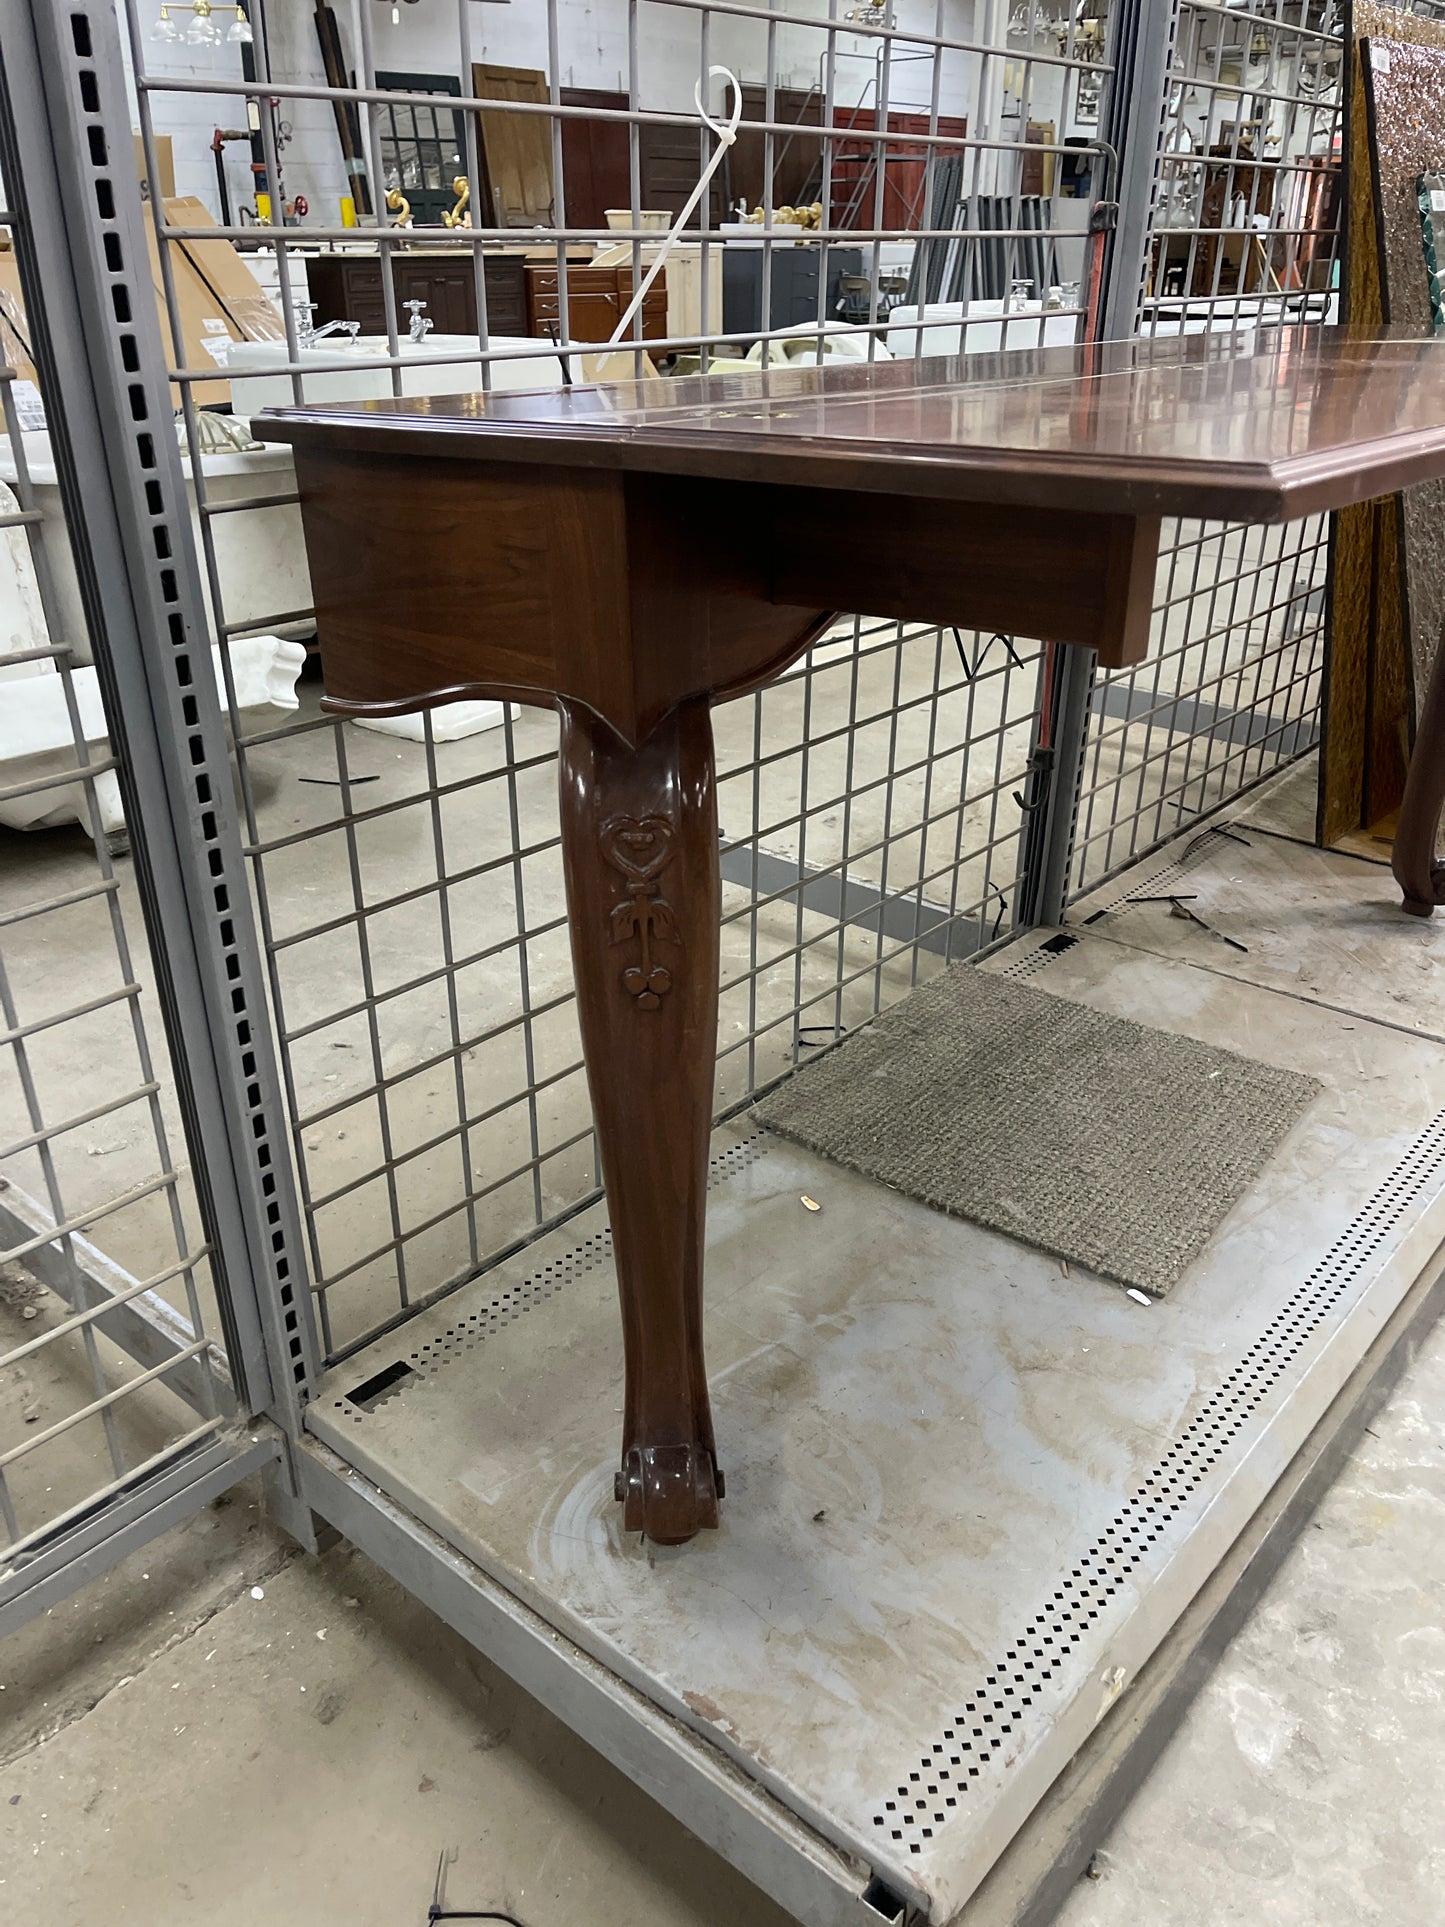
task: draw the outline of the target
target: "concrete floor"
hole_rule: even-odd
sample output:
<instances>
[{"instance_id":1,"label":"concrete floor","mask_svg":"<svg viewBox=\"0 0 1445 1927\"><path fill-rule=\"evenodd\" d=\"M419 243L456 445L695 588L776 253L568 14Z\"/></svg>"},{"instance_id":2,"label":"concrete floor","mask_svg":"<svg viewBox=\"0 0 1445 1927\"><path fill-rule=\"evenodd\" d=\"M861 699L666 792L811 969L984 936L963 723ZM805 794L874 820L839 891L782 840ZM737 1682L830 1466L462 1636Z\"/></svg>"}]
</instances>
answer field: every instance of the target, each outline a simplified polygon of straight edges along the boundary
<instances>
[{"instance_id":1,"label":"concrete floor","mask_svg":"<svg viewBox=\"0 0 1445 1927\"><path fill-rule=\"evenodd\" d=\"M262 1518L254 1491L243 1488L0 1647L0 1918L54 1922L393 1923L424 1919L440 1854L451 1852L450 1905L507 1908L530 1927L781 1926L784 1916L358 1554L342 1545L315 1562L296 1555ZM1321 1927L1378 1921L1427 1927L1445 1906L1445 1850L1438 1824L1445 1773L1445 1630L1445 1328L1435 1334L1331 1493L1060 1918L1062 1927L1204 1927L1243 1921ZM1292 773L1246 810L1277 835L1307 837L1308 777Z\"/></svg>"},{"instance_id":2,"label":"concrete floor","mask_svg":"<svg viewBox=\"0 0 1445 1927\"><path fill-rule=\"evenodd\" d=\"M380 1927L424 1919L439 1854L456 1850L448 1891L453 1906L506 1906L532 1927L782 1927L786 1917L355 1552L340 1546L315 1562L289 1553L242 1490L0 1648L0 1919L60 1922L307 1926L336 1920ZM1437 1603L1445 1593L1445 1331L1437 1331L1242 1632L1059 1921L1062 1927L1212 1927L1254 1921L1289 1927L1432 1927L1445 1905L1445 1845L1438 1826L1445 1767L1445 1643Z\"/></svg>"},{"instance_id":3,"label":"concrete floor","mask_svg":"<svg viewBox=\"0 0 1445 1927\"><path fill-rule=\"evenodd\" d=\"M53 1921L241 1924L424 1921L441 1853L455 1850L450 1905L511 1908L529 1927L738 1922L783 1927L784 1917L359 1555L341 1546L317 1562L290 1556L241 1497L230 1521L211 1512L4 1650L7 1738L0 1793L0 1918Z\"/></svg>"},{"instance_id":4,"label":"concrete floor","mask_svg":"<svg viewBox=\"0 0 1445 1927\"><path fill-rule=\"evenodd\" d=\"M1445 1914L1445 1841L1440 1825L1445 1776L1445 1633L1438 1604L1445 1595L1445 1330L1438 1330L1326 1499L1097 1860L1098 1881L1083 1880L1059 1918L1059 1927L1215 1927L1216 1923L1269 1922L1271 1927L1363 1927L1364 1922L1425 1927Z\"/></svg>"}]
</instances>

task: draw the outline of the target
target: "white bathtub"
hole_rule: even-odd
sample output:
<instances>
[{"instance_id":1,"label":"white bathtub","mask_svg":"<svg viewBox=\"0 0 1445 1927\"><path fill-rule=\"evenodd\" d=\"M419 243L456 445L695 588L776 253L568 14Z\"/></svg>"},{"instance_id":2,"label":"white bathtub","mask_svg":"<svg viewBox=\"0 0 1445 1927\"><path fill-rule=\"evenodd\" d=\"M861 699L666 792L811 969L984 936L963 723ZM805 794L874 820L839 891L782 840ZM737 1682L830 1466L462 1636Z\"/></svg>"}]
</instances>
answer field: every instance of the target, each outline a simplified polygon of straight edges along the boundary
<instances>
[{"instance_id":1,"label":"white bathtub","mask_svg":"<svg viewBox=\"0 0 1445 1927\"><path fill-rule=\"evenodd\" d=\"M21 791L0 801L0 825L20 829L35 829L88 819L84 782L26 791L23 786L63 775L77 765L75 734L63 675L54 665L40 665L40 674L24 674L32 665L19 665L9 677L0 656L0 765L4 789ZM295 686L306 659L301 645L275 636L237 637L228 652L237 708L244 716L297 709ZM109 731L94 666L75 668L70 679L80 734L99 759L106 753ZM106 770L92 780L102 832L113 835L125 827L116 773ZM223 688L219 648L211 648L214 680Z\"/></svg>"}]
</instances>

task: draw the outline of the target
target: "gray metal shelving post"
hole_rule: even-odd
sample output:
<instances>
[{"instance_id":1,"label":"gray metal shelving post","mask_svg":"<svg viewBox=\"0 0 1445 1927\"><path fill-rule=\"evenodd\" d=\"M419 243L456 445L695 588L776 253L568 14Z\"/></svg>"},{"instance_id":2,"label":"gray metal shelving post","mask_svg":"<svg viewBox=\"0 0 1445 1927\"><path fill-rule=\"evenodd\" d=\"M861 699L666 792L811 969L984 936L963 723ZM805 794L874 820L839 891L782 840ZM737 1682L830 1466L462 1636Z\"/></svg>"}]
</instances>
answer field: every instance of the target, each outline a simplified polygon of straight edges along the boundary
<instances>
[{"instance_id":1,"label":"gray metal shelving post","mask_svg":"<svg viewBox=\"0 0 1445 1927\"><path fill-rule=\"evenodd\" d=\"M129 125L121 44L111 5L7 0L0 7L0 54L4 78L0 154L7 189L18 210L16 249L43 389L52 400L51 436L107 713L120 756L125 806L195 1177L215 1260L230 1366L244 1407L296 1432L316 1364L316 1342L263 973L234 805L231 760L218 695L209 671L210 638L188 521L187 494L151 281L141 196L129 141L114 154L115 130ZM306 1538L310 1514L278 1495L287 1523Z\"/></svg>"},{"instance_id":2,"label":"gray metal shelving post","mask_svg":"<svg viewBox=\"0 0 1445 1927\"><path fill-rule=\"evenodd\" d=\"M1110 11L1108 63L1111 75L1100 133L1115 155L1113 229L1108 248L1099 332L1104 339L1122 339L1134 335L1154 202L1167 77L1177 22L1177 0L1127 0ZM1022 925L1051 925L1063 921L1081 788L1090 704L1096 680L1096 659L1092 651L1073 648L1060 651L1052 693L1053 741L1048 784L1040 804L1044 819L1032 844L1035 854L1019 920Z\"/></svg>"}]
</instances>

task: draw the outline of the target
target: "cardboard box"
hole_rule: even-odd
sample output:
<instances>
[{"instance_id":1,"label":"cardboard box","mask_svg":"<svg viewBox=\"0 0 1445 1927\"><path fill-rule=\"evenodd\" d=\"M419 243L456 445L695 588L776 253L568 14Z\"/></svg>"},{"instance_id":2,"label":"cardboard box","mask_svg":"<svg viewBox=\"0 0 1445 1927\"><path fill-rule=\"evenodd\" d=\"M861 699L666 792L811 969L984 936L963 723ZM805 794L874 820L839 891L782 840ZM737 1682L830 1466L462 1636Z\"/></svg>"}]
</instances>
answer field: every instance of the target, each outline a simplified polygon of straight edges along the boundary
<instances>
[{"instance_id":1,"label":"cardboard box","mask_svg":"<svg viewBox=\"0 0 1445 1927\"><path fill-rule=\"evenodd\" d=\"M155 135L154 140L158 179L157 185L163 198L174 197L176 192L172 137L168 135ZM137 174L143 185L143 189L148 189L145 154L141 132L132 130Z\"/></svg>"},{"instance_id":2,"label":"cardboard box","mask_svg":"<svg viewBox=\"0 0 1445 1927\"><path fill-rule=\"evenodd\" d=\"M631 381L638 378L645 380L663 380L661 373L646 354L638 358L631 347L626 347L598 353L584 353L574 359L580 359L584 381L591 383ZM637 372L640 361L640 378Z\"/></svg>"},{"instance_id":3,"label":"cardboard box","mask_svg":"<svg viewBox=\"0 0 1445 1927\"><path fill-rule=\"evenodd\" d=\"M13 250L0 254L0 360L14 370L18 379L35 383L37 379L31 358L29 332L20 288L17 264Z\"/></svg>"},{"instance_id":4,"label":"cardboard box","mask_svg":"<svg viewBox=\"0 0 1445 1927\"><path fill-rule=\"evenodd\" d=\"M283 340L285 331L281 315L230 242L220 237L174 241L170 254L184 361L178 360L165 301L158 246L152 221L145 219L149 267L167 366L200 369L218 364L206 344L220 340ZM30 336L14 253L0 253L0 354L22 380L37 380L30 356ZM171 197L162 204L169 225L212 228L215 224L204 204L191 197ZM216 380L194 383L192 392L198 405L230 402L229 382L218 373ZM179 390L173 392L174 406L180 408Z\"/></svg>"},{"instance_id":5,"label":"cardboard box","mask_svg":"<svg viewBox=\"0 0 1445 1927\"><path fill-rule=\"evenodd\" d=\"M220 238L174 240L170 245L170 259L186 367L204 369L216 360L206 343L221 340L283 341L285 333L282 317L231 242ZM216 225L203 203L193 197L171 197L162 202L166 221L169 226L204 228ZM149 221L146 230L152 276L169 366L176 367L171 328L167 319L157 240ZM229 383L222 378L213 383L195 384L193 392L199 404L229 401Z\"/></svg>"}]
</instances>

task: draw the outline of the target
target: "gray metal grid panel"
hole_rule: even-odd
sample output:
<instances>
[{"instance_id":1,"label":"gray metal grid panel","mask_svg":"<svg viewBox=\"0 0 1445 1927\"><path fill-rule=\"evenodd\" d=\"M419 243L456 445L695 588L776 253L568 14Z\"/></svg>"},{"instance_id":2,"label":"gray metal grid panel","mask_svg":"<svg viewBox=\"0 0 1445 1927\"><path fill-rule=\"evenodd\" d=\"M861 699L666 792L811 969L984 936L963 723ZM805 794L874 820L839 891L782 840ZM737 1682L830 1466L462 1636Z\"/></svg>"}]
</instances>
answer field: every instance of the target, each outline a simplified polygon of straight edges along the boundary
<instances>
[{"instance_id":1,"label":"gray metal grid panel","mask_svg":"<svg viewBox=\"0 0 1445 1927\"><path fill-rule=\"evenodd\" d=\"M1167 527L1156 590L1155 632L1148 661L1135 670L1099 675L1091 696L1074 854L1073 891L1077 894L1310 749L1317 740L1331 518L1316 517L1267 529L1180 521Z\"/></svg>"},{"instance_id":2,"label":"gray metal grid panel","mask_svg":"<svg viewBox=\"0 0 1445 1927\"><path fill-rule=\"evenodd\" d=\"M253 848L281 1031L325 1346L343 1352L397 1311L427 1302L560 1213L595 1198L598 1188L573 998L555 806L557 725L549 714L525 712L479 740L375 744L330 718L304 731L304 766L288 731L248 750L252 772L307 769L311 787L274 839L258 804ZM1022 796L1037 719L1038 647L851 619L778 686L717 712L724 881L719 1113L956 956L972 955L1010 929L1022 849Z\"/></svg>"},{"instance_id":3,"label":"gray metal grid panel","mask_svg":"<svg viewBox=\"0 0 1445 1927\"><path fill-rule=\"evenodd\" d=\"M0 140L11 203L0 215L19 253L26 308L8 305L0 383L0 542L5 546L5 641L0 660L6 754L0 777L0 1319L0 1581L33 1566L62 1533L189 1464L227 1428L235 1402L219 1336L211 1253L189 1169L175 1148L181 1135L170 1054L156 1024L157 994L139 911L120 794L128 774L83 630L76 627L56 592L56 568L71 565L65 514L57 505L42 414L57 400L28 353L44 323L42 296L30 275L23 151L6 106ZM7 82L16 43L3 48Z\"/></svg>"},{"instance_id":4,"label":"gray metal grid panel","mask_svg":"<svg viewBox=\"0 0 1445 1927\"><path fill-rule=\"evenodd\" d=\"M1344 8L1333 0L1250 0L1226 7L1211 0L1173 0L1165 113L1146 95L1132 105L1137 143L1156 157L1134 328L1147 335L1264 330L1332 321L1337 309ZM1100 676L1091 694L1069 888L1075 895L1313 746L1318 733L1331 520L1317 517L1282 530L1166 522L1149 659L1137 669Z\"/></svg>"},{"instance_id":5,"label":"gray metal grid panel","mask_svg":"<svg viewBox=\"0 0 1445 1927\"><path fill-rule=\"evenodd\" d=\"M1088 201L1062 193L1084 164L1110 74L1103 21L1062 6L985 10L971 26L947 0L849 20L840 6L620 0L585 20L560 0L509 17L466 5L440 9L424 41L365 6L336 12L354 85L328 88L307 20L254 7L255 46L198 63L148 39L154 10L137 0L128 7L137 115L148 153L177 394L191 439L199 544L217 640L310 626L293 484L279 451L239 457L226 477L193 452L218 368L188 340L177 300L181 250L217 232L250 249L257 229L239 218L216 227L160 205L157 134L256 117L252 158L277 206L305 189L307 222L266 233L278 346L266 371L282 398L318 398L356 363L346 333L311 342L303 305L308 252L371 243L380 251L380 320L368 366L395 393L450 365L458 385L559 376L550 346L501 340L489 318L488 252L518 236L486 201L478 113L550 128L550 201L525 236L557 272L557 326L563 348L589 346L566 260L611 242L640 277L657 242L643 209L680 203L714 150L690 97L724 63L745 81L744 122L719 194L694 213L677 275L689 292L648 350L693 355L704 369L752 348L760 361L788 352L800 255L773 217L785 200L825 206L812 254L854 249L848 324L861 351L920 354L1077 335ZM241 801L293 1126L293 1147L325 1354L338 1357L598 1194L598 1180L572 1000L555 809L556 724L530 711L457 742L429 718L411 741L322 717L306 685L300 715L278 728L235 727ZM1044 657L1039 643L876 621L850 614L782 684L717 713L726 897L719 1113L947 961L987 946L1020 915ZM475 227L427 229L425 241L469 269L477 335L412 342L399 277L418 231L335 226L338 194L365 190L400 153L391 113L448 73ZM625 145L625 227L611 232L591 206L569 213L571 135L579 124ZM737 321L736 252L718 217L743 190L763 210L744 322ZM477 91L478 61L522 65L543 75L541 92L522 104ZM815 349L839 291L817 273L801 327ZM257 595L237 567L250 529L276 564ZM336 112L354 114L355 154L342 168ZM616 73L616 90L578 103L571 88ZM915 315L910 329L887 312L911 286ZM618 373L642 366L639 317ZM395 186L434 195L421 173Z\"/></svg>"}]
</instances>

